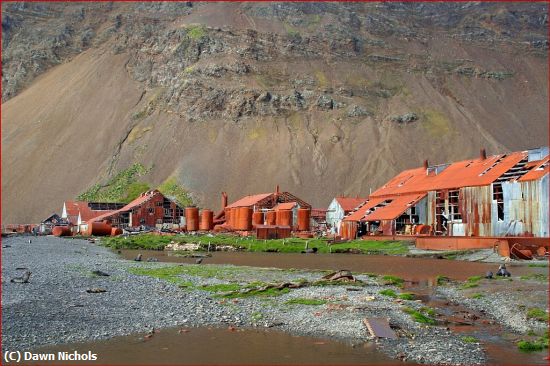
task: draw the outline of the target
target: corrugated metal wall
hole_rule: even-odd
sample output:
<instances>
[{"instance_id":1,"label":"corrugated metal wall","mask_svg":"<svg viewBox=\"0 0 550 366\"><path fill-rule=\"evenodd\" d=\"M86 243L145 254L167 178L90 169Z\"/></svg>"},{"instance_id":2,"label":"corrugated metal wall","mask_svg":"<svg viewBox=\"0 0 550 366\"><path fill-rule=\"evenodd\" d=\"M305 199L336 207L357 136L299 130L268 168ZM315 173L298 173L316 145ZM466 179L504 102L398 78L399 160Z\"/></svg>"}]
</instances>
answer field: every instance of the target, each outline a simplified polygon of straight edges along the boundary
<instances>
[{"instance_id":1,"label":"corrugated metal wall","mask_svg":"<svg viewBox=\"0 0 550 366\"><path fill-rule=\"evenodd\" d=\"M465 187L460 189L459 209L462 216L462 220L464 225L464 235L469 236L489 236L493 234L491 229L492 203L492 186L483 186L481 187Z\"/></svg>"},{"instance_id":2,"label":"corrugated metal wall","mask_svg":"<svg viewBox=\"0 0 550 366\"><path fill-rule=\"evenodd\" d=\"M502 184L504 201L504 221L496 224L496 231L500 235L523 235L548 236L548 175L545 175L542 179L534 181L520 182L506 182Z\"/></svg>"}]
</instances>

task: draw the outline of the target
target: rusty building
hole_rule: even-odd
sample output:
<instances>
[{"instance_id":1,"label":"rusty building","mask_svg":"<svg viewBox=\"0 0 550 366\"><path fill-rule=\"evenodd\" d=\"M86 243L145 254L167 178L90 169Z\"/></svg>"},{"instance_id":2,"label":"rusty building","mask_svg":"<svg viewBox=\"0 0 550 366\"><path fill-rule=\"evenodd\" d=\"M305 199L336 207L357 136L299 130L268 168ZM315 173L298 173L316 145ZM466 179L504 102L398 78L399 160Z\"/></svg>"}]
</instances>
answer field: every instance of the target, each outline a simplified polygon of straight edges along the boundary
<instances>
[{"instance_id":1,"label":"rusty building","mask_svg":"<svg viewBox=\"0 0 550 366\"><path fill-rule=\"evenodd\" d=\"M184 209L175 202L165 196L157 190L151 190L141 194L141 195L129 203L120 208L89 219L84 225L88 225L92 222L99 222L105 220L111 221L113 227L121 228L142 226L154 227L171 226L171 227L183 225L184 219ZM84 232L87 228L83 227Z\"/></svg>"},{"instance_id":2,"label":"rusty building","mask_svg":"<svg viewBox=\"0 0 550 366\"><path fill-rule=\"evenodd\" d=\"M311 205L294 195L288 192L280 192L278 185L274 192L246 196L228 205L227 202L227 195L222 192L222 210L215 218L215 223L222 223L222 227L226 229L242 231L248 231L260 227L260 232L273 229L274 231L279 226L277 237L285 237L289 236L292 229L303 231L309 230L311 217ZM269 238L274 237L270 234L265 234Z\"/></svg>"},{"instance_id":3,"label":"rusty building","mask_svg":"<svg viewBox=\"0 0 550 366\"><path fill-rule=\"evenodd\" d=\"M453 163L430 166L426 160L423 167L403 171L370 195L369 199L356 208L343 219L341 226L342 235L349 238L365 235L414 235L423 234L439 236L524 236L549 237L548 207L548 177L549 167L548 146L529 150L487 157L484 148L478 158Z\"/></svg>"}]
</instances>

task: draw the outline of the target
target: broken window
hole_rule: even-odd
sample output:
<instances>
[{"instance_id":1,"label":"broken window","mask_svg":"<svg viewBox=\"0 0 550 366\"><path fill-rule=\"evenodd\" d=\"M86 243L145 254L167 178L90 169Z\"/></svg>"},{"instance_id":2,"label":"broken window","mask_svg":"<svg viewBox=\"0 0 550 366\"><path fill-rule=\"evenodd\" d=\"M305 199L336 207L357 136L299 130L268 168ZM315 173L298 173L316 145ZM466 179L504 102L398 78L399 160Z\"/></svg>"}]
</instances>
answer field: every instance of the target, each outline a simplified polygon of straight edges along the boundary
<instances>
[{"instance_id":1,"label":"broken window","mask_svg":"<svg viewBox=\"0 0 550 366\"><path fill-rule=\"evenodd\" d=\"M460 221L462 220L461 215L459 212L459 190L451 190L453 191L449 191L448 196L449 215L448 219L451 221Z\"/></svg>"},{"instance_id":2,"label":"broken window","mask_svg":"<svg viewBox=\"0 0 550 366\"><path fill-rule=\"evenodd\" d=\"M149 214L153 214L154 212L154 208L148 208L148 212Z\"/></svg>"},{"instance_id":3,"label":"broken window","mask_svg":"<svg viewBox=\"0 0 550 366\"><path fill-rule=\"evenodd\" d=\"M504 219L504 206L503 193L502 184L500 183L496 183L494 184L493 185L493 200L496 201L497 207L497 217L499 221L503 221Z\"/></svg>"},{"instance_id":4,"label":"broken window","mask_svg":"<svg viewBox=\"0 0 550 366\"><path fill-rule=\"evenodd\" d=\"M161 201L157 201L156 203L156 207L162 207L163 206L163 202Z\"/></svg>"}]
</instances>

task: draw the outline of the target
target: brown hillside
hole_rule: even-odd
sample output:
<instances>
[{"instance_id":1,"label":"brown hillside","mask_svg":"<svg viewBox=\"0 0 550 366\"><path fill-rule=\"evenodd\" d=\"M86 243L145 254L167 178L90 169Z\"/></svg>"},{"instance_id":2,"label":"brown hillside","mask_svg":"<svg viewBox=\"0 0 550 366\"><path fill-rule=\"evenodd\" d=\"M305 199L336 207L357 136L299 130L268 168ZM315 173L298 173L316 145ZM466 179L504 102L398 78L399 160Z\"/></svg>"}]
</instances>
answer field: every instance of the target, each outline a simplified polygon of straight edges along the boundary
<instances>
[{"instance_id":1,"label":"brown hillside","mask_svg":"<svg viewBox=\"0 0 550 366\"><path fill-rule=\"evenodd\" d=\"M424 158L435 164L476 156L482 146L492 153L518 150L548 144L548 75L546 51L525 38L544 33L531 22L532 9L512 9L527 14L511 19L502 15L507 8L499 3L483 10L448 8L449 19L436 18L438 8L416 8L414 21L394 9L376 8L369 4L341 5L315 5L285 4L282 9L262 4L202 4L175 11L151 8L135 10L132 4L115 3L112 8L96 9L95 23L90 26L96 35L83 50L68 52L59 65L52 61L39 76L19 80L11 57L2 68L15 85L30 84L21 92L15 86L2 106L2 223L38 221L86 189L138 161L152 170L144 179L154 186L174 175L200 205L219 210L219 191L226 190L232 200L242 195L274 190L275 183L317 206L323 207L338 193L365 195L402 169L421 165ZM3 25L6 11L24 27L35 27L37 19L27 20L25 10L3 8ZM7 48L16 46L24 31L14 29ZM116 19L120 19L117 29L100 38ZM68 37L78 37L78 23L74 23ZM131 19L150 16L147 26ZM416 116L406 123L396 117ZM484 12L495 17L478 18ZM340 18L348 20L336 28Z\"/></svg>"}]
</instances>

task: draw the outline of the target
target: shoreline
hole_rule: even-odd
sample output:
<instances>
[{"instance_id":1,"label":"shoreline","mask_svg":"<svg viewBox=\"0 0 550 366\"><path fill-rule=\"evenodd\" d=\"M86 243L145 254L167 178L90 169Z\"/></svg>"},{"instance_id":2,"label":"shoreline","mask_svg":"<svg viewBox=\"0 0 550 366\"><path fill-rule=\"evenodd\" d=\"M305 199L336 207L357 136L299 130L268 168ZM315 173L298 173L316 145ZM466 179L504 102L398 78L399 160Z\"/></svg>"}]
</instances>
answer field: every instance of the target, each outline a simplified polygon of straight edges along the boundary
<instances>
[{"instance_id":1,"label":"shoreline","mask_svg":"<svg viewBox=\"0 0 550 366\"><path fill-rule=\"evenodd\" d=\"M391 290L398 294L405 291L395 286L381 284L379 279L363 275L356 276L365 285L310 286L293 289L277 296L224 297L228 285L240 288L254 282L275 283L317 280L327 272L317 271L272 269L225 265L202 265L135 262L122 259L106 248L78 239L69 240L50 237L37 237L28 245L23 237L4 240L13 246L2 250L3 322L4 336L2 342L3 349L15 347L38 347L64 343L85 342L136 333L145 333L155 328L210 326L260 329L271 328L294 334L341 340L353 344L373 341L362 321L368 317L390 317L390 323L401 337L396 341L378 340L379 350L395 358L415 362L446 364L481 364L486 362L486 356L479 344L467 343L458 335L441 326L430 326L413 321L410 315L403 312L404 307L419 311L425 306L417 300L403 300L381 295L380 290ZM15 284L8 281L22 266L30 269L33 273L29 284ZM104 288L105 293L86 293L91 288ZM111 276L96 276L91 273L95 270L104 271ZM318 304L300 304L305 300L317 300ZM41 329L31 330L37 325L41 323ZM448 345L452 345L455 351L449 352ZM165 274L173 267L174 274Z\"/></svg>"}]
</instances>

